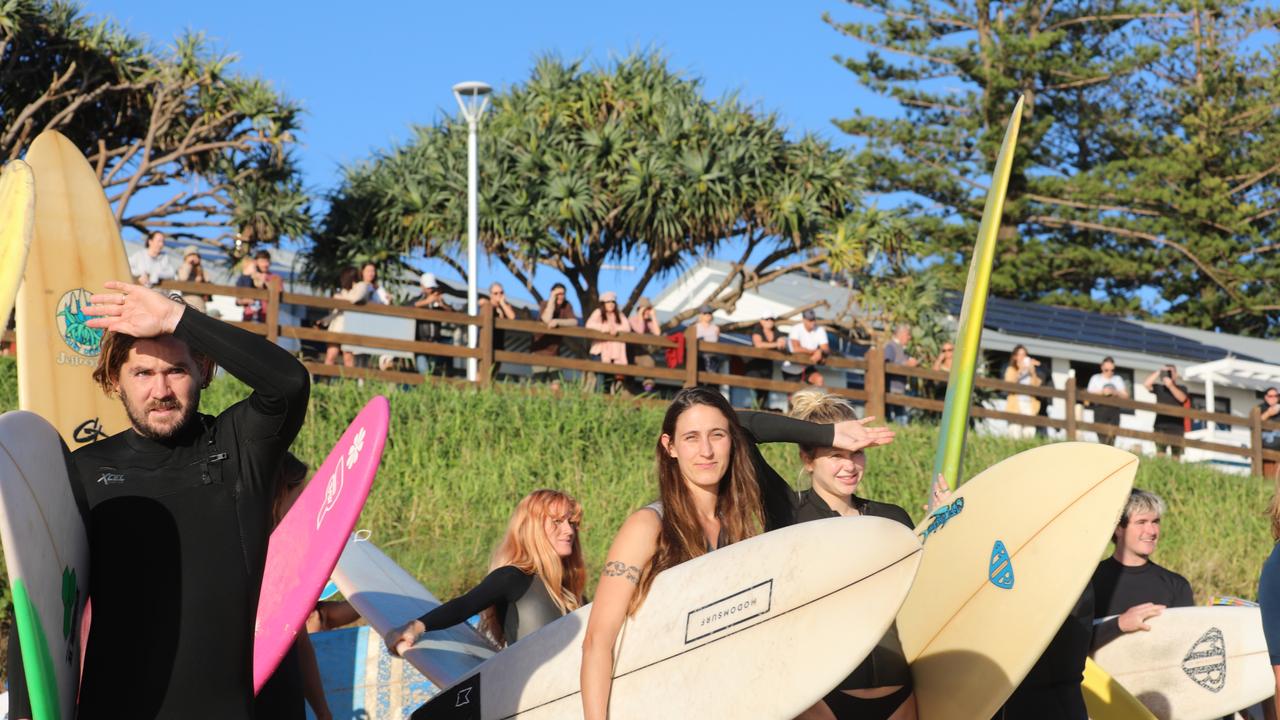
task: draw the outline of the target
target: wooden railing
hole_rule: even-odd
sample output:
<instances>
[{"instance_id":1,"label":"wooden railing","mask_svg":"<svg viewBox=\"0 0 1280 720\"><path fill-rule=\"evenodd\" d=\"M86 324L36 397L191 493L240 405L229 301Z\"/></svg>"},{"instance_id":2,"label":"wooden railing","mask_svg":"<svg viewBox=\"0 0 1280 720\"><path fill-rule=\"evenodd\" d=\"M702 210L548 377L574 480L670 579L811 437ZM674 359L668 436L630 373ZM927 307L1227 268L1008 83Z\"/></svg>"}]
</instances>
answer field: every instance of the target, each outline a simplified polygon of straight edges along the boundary
<instances>
[{"instance_id":1,"label":"wooden railing","mask_svg":"<svg viewBox=\"0 0 1280 720\"><path fill-rule=\"evenodd\" d=\"M811 365L810 356L734 344L698 341L693 325L684 330L684 362L678 367L605 364L582 358L508 351L494 346L494 330L589 340L608 340L666 350L678 344L668 336L628 333L613 335L575 326L552 328L536 320L495 319L490 312L474 317L464 313L372 304L354 304L343 300L262 289L190 283L164 282L163 287L181 292L261 300L265 303L266 322L231 322L273 340L281 337L335 344L346 344L442 357L478 359L477 385L490 385L496 365L504 363L664 380L688 387L705 384L789 393L809 386L801 382L701 370L700 355L709 354L747 361L757 359ZM1248 417L1081 392L1072 376L1063 387L1021 385L984 377L975 377L975 388L1003 393L1033 396L1046 403L1061 399L1067 411L1062 418L1013 413L976 404L971 409L971 416L1063 431L1067 440L1075 440L1084 432L1131 438L1184 448L1195 448L1248 459L1254 474L1263 474L1264 468L1280 461L1280 451L1262 447L1263 430L1280 430L1280 422L1262 422L1256 406ZM341 310L478 327L478 340L476 349L443 343L403 340L279 324L280 305L327 310ZM825 387L829 392L864 404L866 414L884 418L887 404L941 413L942 400L888 392L890 375L935 382L944 389L949 373L925 368L885 363L882 348L871 348L862 359L831 356L822 365L863 374L863 388ZM1078 420L1074 409L1082 403L1146 412L1248 428L1248 447ZM415 385L426 380L420 373L344 367L303 360L312 374L336 377L361 377Z\"/></svg>"}]
</instances>

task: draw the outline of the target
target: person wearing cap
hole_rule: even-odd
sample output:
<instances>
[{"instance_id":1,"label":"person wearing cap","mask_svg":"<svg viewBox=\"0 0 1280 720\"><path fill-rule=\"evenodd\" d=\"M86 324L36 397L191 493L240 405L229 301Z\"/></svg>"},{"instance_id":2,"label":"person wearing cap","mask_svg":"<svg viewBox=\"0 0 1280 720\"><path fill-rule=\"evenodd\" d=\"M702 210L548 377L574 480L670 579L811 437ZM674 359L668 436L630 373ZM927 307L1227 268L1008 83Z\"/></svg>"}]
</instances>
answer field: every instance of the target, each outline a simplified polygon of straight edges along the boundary
<instances>
[{"instance_id":1,"label":"person wearing cap","mask_svg":"<svg viewBox=\"0 0 1280 720\"><path fill-rule=\"evenodd\" d=\"M661 335L661 328L657 320L651 301L648 297L640 297L636 309L629 319L632 332L638 334L651 334L656 336ZM657 367L652 354L653 350L651 346L628 345L632 363L640 367ZM655 378L646 377L641 380L641 390L646 393L653 393L657 387Z\"/></svg>"},{"instance_id":2,"label":"person wearing cap","mask_svg":"<svg viewBox=\"0 0 1280 720\"><path fill-rule=\"evenodd\" d=\"M420 309L444 311L456 310L444 302L442 291L434 273L424 272L420 277L420 294L405 301L402 305ZM416 324L415 339L420 342L440 343L445 341L445 335L440 321L435 320L419 319ZM415 363L419 373L425 375L444 374L448 365L448 359L440 356L415 353Z\"/></svg>"},{"instance_id":3,"label":"person wearing cap","mask_svg":"<svg viewBox=\"0 0 1280 720\"><path fill-rule=\"evenodd\" d=\"M615 336L631 330L629 321L618 308L617 295L612 291L607 291L600 296L601 304L589 315L585 325L589 329ZM595 340L589 348L590 360L601 363L623 365L628 364L626 341ZM605 382L605 373L596 373L596 387L602 389ZM614 378L612 392L622 388L621 376Z\"/></svg>"},{"instance_id":4,"label":"person wearing cap","mask_svg":"<svg viewBox=\"0 0 1280 720\"><path fill-rule=\"evenodd\" d=\"M770 316L761 319L759 323L751 332L752 344L754 348L779 351L786 351L788 347L788 340L777 328L775 317ZM763 358L753 358L746 363L745 376L762 379L772 379L774 365L773 361ZM755 400L757 409L766 409L770 390L755 389Z\"/></svg>"},{"instance_id":5,"label":"person wearing cap","mask_svg":"<svg viewBox=\"0 0 1280 720\"><path fill-rule=\"evenodd\" d=\"M479 305L491 311L495 319L505 319L512 320L516 318L516 312L505 293L504 287L499 283L495 282L490 285L488 297L479 299ZM495 327L492 332L492 345L495 352L505 350L505 330ZM495 361L493 365L493 377L497 376L502 364Z\"/></svg>"},{"instance_id":6,"label":"person wearing cap","mask_svg":"<svg viewBox=\"0 0 1280 720\"><path fill-rule=\"evenodd\" d=\"M205 275L198 247L194 245L188 245L183 252L183 261L177 272L177 278L180 282L199 283L208 283L209 281ZM211 296L187 293L183 293L183 300L190 306L202 312L206 312L207 302Z\"/></svg>"},{"instance_id":7,"label":"person wearing cap","mask_svg":"<svg viewBox=\"0 0 1280 720\"><path fill-rule=\"evenodd\" d=\"M699 315L696 325L696 337L701 342L719 342L720 328L713 321L713 308L708 304L703 304L699 310ZM698 355L701 372L718 373L722 360L720 356L700 351ZM711 386L710 382L703 385Z\"/></svg>"},{"instance_id":8,"label":"person wearing cap","mask_svg":"<svg viewBox=\"0 0 1280 720\"><path fill-rule=\"evenodd\" d=\"M805 382L817 386L824 386L824 380L818 368L830 354L829 340L825 328L818 326L815 312L810 309L802 312L802 322L792 326L788 332L787 349L794 354L807 354L810 362L806 365L800 365L791 361L784 362L782 369L784 375L789 375L788 380Z\"/></svg>"}]
</instances>

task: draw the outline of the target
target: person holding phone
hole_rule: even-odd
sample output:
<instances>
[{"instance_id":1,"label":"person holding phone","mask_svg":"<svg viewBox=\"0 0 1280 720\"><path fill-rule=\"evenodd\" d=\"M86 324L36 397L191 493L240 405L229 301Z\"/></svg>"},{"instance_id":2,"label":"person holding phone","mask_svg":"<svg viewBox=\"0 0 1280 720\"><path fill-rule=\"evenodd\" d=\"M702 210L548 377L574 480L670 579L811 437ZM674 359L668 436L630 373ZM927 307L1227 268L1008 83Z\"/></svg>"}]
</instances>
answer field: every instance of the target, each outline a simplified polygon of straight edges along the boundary
<instances>
[{"instance_id":1,"label":"person holding phone","mask_svg":"<svg viewBox=\"0 0 1280 720\"><path fill-rule=\"evenodd\" d=\"M1154 394L1157 403L1182 407L1189 407L1189 397L1186 387L1178 384L1178 373L1175 365L1166 365L1150 374L1144 381L1145 388ZM1174 415L1157 414L1153 426L1153 432L1161 434L1183 436L1186 429L1186 418ZM1166 443L1156 442L1157 455L1163 456L1167 453L1176 459L1183 455L1183 447Z\"/></svg>"}]
</instances>

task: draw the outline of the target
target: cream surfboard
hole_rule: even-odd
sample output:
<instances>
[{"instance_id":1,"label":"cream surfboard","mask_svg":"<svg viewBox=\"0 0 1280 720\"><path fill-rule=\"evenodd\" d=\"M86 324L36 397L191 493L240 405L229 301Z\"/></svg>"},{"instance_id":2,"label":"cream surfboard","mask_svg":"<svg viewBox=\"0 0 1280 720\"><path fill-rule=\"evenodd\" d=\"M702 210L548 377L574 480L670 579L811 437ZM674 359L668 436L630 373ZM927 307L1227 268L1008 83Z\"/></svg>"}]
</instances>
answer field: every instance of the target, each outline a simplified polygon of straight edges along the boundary
<instances>
[{"instance_id":1,"label":"cream surfboard","mask_svg":"<svg viewBox=\"0 0 1280 720\"><path fill-rule=\"evenodd\" d=\"M1135 697L1096 663L1092 658L1087 657L1082 682L1082 692L1090 720L1155 720L1155 716Z\"/></svg>"},{"instance_id":2,"label":"cream surfboard","mask_svg":"<svg viewBox=\"0 0 1280 720\"><path fill-rule=\"evenodd\" d=\"M851 672L888 629L916 572L921 546L911 531L883 517L831 518L795 525L722 548L657 575L645 602L619 633L610 703L611 720L666 718L720 718L791 719L810 706ZM546 626L496 655L463 681L446 690L413 714L413 718L521 719L526 720L574 719L583 716L579 684L581 648L590 611L588 605Z\"/></svg>"},{"instance_id":3,"label":"cream surfboard","mask_svg":"<svg viewBox=\"0 0 1280 720\"><path fill-rule=\"evenodd\" d=\"M29 166L21 160L13 160L6 164L0 172L0 332L7 324L24 270L34 227L35 203L35 188L33 176Z\"/></svg>"},{"instance_id":4,"label":"cream surfboard","mask_svg":"<svg viewBox=\"0 0 1280 720\"><path fill-rule=\"evenodd\" d=\"M104 395L90 378L101 348L102 331L88 328L83 310L91 293L101 291L105 280L131 280L129 268L118 226L96 175L77 147L56 131L45 131L36 138L26 155L38 189L35 210L35 230L17 303L19 406L50 420L71 449L126 429L129 425L120 401Z\"/></svg>"},{"instance_id":5,"label":"cream surfboard","mask_svg":"<svg viewBox=\"0 0 1280 720\"><path fill-rule=\"evenodd\" d=\"M393 628L413 618L420 617L441 604L436 597L368 540L354 539L347 544L333 573L334 582L354 608L381 637ZM496 647L468 624L423 634L402 657L438 687L448 687L462 679L496 652Z\"/></svg>"},{"instance_id":6,"label":"cream surfboard","mask_svg":"<svg viewBox=\"0 0 1280 720\"><path fill-rule=\"evenodd\" d=\"M67 451L54 427L33 413L17 411L0 415L0 532L12 594L23 663L32 710L36 720L69 720L74 719L80 667L80 618L88 593L89 551L83 516L83 503L77 504L68 474Z\"/></svg>"},{"instance_id":7,"label":"cream surfboard","mask_svg":"<svg viewBox=\"0 0 1280 720\"><path fill-rule=\"evenodd\" d=\"M954 503L928 517L916 530L925 540L919 573L896 621L902 645L911 666L921 720L968 720L991 717L1030 670L1084 590L1111 535L1130 490L1138 465L1137 456L1108 446L1083 443L1057 443L1022 452L983 471L956 490Z\"/></svg>"},{"instance_id":8,"label":"cream surfboard","mask_svg":"<svg viewBox=\"0 0 1280 720\"><path fill-rule=\"evenodd\" d=\"M1168 609L1148 621L1149 631L1124 634L1096 650L1093 659L1161 720L1206 720L1223 717L1271 697L1275 690L1275 682L1263 633L1260 609L1247 607L1183 607Z\"/></svg>"}]
</instances>

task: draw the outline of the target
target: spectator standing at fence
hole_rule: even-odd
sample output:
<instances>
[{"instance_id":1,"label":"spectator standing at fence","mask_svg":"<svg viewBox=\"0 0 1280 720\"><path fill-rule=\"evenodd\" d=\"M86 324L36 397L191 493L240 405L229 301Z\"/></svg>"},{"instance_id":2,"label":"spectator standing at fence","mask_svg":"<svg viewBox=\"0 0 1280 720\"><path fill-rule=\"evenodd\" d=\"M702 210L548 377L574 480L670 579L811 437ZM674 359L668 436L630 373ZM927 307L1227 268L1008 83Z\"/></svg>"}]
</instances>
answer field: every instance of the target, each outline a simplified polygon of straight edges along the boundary
<instances>
[{"instance_id":1,"label":"spectator standing at fence","mask_svg":"<svg viewBox=\"0 0 1280 720\"><path fill-rule=\"evenodd\" d=\"M934 360L932 364L932 369L936 371L950 372L953 360L954 344L950 342L944 342L938 355Z\"/></svg>"},{"instance_id":2,"label":"spectator standing at fence","mask_svg":"<svg viewBox=\"0 0 1280 720\"><path fill-rule=\"evenodd\" d=\"M700 306L698 319L695 326L695 331L698 342L719 343L720 327L714 322L713 309L708 303ZM721 363L723 359L721 356L704 352L700 350L698 354L699 362L699 371L713 373L719 372ZM702 384L710 386L709 383Z\"/></svg>"},{"instance_id":3,"label":"spectator standing at fence","mask_svg":"<svg viewBox=\"0 0 1280 720\"><path fill-rule=\"evenodd\" d=\"M365 302L372 304L389 305L393 304L390 293L378 283L378 270L376 264L367 261L361 268L361 282L364 286L365 296Z\"/></svg>"},{"instance_id":4,"label":"spectator standing at fence","mask_svg":"<svg viewBox=\"0 0 1280 720\"><path fill-rule=\"evenodd\" d=\"M784 352L788 349L788 338L781 334L776 325L776 317L769 316L761 319L751 332L752 346L758 349L763 349ZM752 358L746 364L745 376L761 379L772 379L774 365L773 361L763 358ZM764 409L767 405L770 390L755 389L755 404L758 409Z\"/></svg>"},{"instance_id":5,"label":"spectator standing at fence","mask_svg":"<svg viewBox=\"0 0 1280 720\"><path fill-rule=\"evenodd\" d=\"M911 342L912 336L912 327L908 324L902 323L895 326L890 340L886 345L884 351L884 363L889 364L896 364L911 367L919 366L919 361L908 354L907 349ZM885 376L890 394L907 395L907 380L905 376L891 374ZM886 404L886 410L889 420L905 425L908 419L908 410L905 406L890 404Z\"/></svg>"},{"instance_id":6,"label":"spectator standing at fence","mask_svg":"<svg viewBox=\"0 0 1280 720\"><path fill-rule=\"evenodd\" d=\"M1259 406L1261 421L1266 422L1280 422L1280 390L1275 387L1270 387L1265 391L1263 400ZM1263 446L1273 449L1280 449L1280 430L1263 430L1262 435Z\"/></svg>"},{"instance_id":7,"label":"spectator standing at fence","mask_svg":"<svg viewBox=\"0 0 1280 720\"><path fill-rule=\"evenodd\" d=\"M550 328L577 326L577 317L572 306L566 298L566 287L561 282L552 285L550 297L539 306L539 319ZM536 332L532 337L531 354L553 357L559 356L563 336ZM531 368L534 381L549 381L553 389L559 389L561 373L558 367L536 365Z\"/></svg>"},{"instance_id":8,"label":"spectator standing at fence","mask_svg":"<svg viewBox=\"0 0 1280 720\"><path fill-rule=\"evenodd\" d=\"M194 245L189 245L183 251L183 262L177 272L177 280L182 282L206 284L210 282L205 275L198 247ZM202 312L206 312L207 302L211 297L206 295L191 293L184 293L183 300L190 306Z\"/></svg>"},{"instance_id":9,"label":"spectator standing at fence","mask_svg":"<svg viewBox=\"0 0 1280 720\"><path fill-rule=\"evenodd\" d=\"M434 274L427 272L420 276L420 291L418 295L405 301L402 305L420 309L442 311L454 311L455 309L444 302L442 291ZM420 342L442 343L447 341L440 320L417 319L414 339ZM448 359L440 356L415 353L415 364L418 372L423 375L446 374Z\"/></svg>"},{"instance_id":10,"label":"spectator standing at fence","mask_svg":"<svg viewBox=\"0 0 1280 720\"><path fill-rule=\"evenodd\" d=\"M786 349L793 354L805 354L809 355L807 364L801 365L791 361L785 361L782 367L785 379L821 387L826 383L817 366L823 364L830 353L829 340L825 328L818 325L815 312L811 310L805 310L802 314L802 321L789 328Z\"/></svg>"},{"instance_id":11,"label":"spectator standing at fence","mask_svg":"<svg viewBox=\"0 0 1280 720\"><path fill-rule=\"evenodd\" d=\"M1092 394L1126 399L1130 397L1124 382L1115 372L1116 368L1114 359L1108 355L1102 360L1099 373L1093 375L1090 379L1087 386L1087 393ZM1102 424L1118 426L1120 419L1120 409L1114 406L1097 404L1093 406L1093 416L1095 424ZM1116 437L1115 433L1105 434L1099 431L1098 436L1099 442L1108 445L1114 445Z\"/></svg>"},{"instance_id":12,"label":"spectator standing at fence","mask_svg":"<svg viewBox=\"0 0 1280 720\"><path fill-rule=\"evenodd\" d=\"M130 271L140 285L147 287L153 287L162 280L172 280L178 276L172 259L165 250L165 233L158 231L152 231L145 241L144 248L134 253L129 257Z\"/></svg>"},{"instance_id":13,"label":"spectator standing at fence","mask_svg":"<svg viewBox=\"0 0 1280 720\"><path fill-rule=\"evenodd\" d=\"M614 336L631 331L630 323L627 317L619 310L616 292L607 291L600 296L600 306L594 309L588 317L585 324L588 329ZM619 365L627 365L627 342L611 340L594 340L589 349L590 359L599 363ZM595 372L597 389L603 389L608 380L607 373ZM622 388L622 376L614 376L611 391L616 392Z\"/></svg>"},{"instance_id":14,"label":"spectator standing at fence","mask_svg":"<svg viewBox=\"0 0 1280 720\"><path fill-rule=\"evenodd\" d=\"M1147 390L1155 394L1156 403L1189 408L1189 395L1186 387L1178 384L1178 375L1176 367L1172 365L1166 365L1150 374L1143 383ZM1157 413L1153 426L1154 433L1181 436L1185 433L1187 421L1184 417ZM1157 455L1169 454L1173 457L1180 458L1183 453L1183 446L1166 443L1155 442Z\"/></svg>"},{"instance_id":15,"label":"spectator standing at fence","mask_svg":"<svg viewBox=\"0 0 1280 720\"><path fill-rule=\"evenodd\" d=\"M338 286L333 293L333 298L359 304L365 302L367 290L363 283L357 282L360 273L354 266L347 266L340 271L338 278ZM326 345L325 365L335 365L340 351L342 356L344 367L355 367L354 354L341 348L339 344L331 343ZM340 310L334 310L320 323L331 332L338 333L345 332L345 313Z\"/></svg>"},{"instance_id":16,"label":"spectator standing at fence","mask_svg":"<svg viewBox=\"0 0 1280 720\"><path fill-rule=\"evenodd\" d=\"M492 313L495 320L515 320L516 312L505 293L504 287L499 283L494 282L489 289L489 297L479 299L479 305L487 311ZM492 347L495 352L505 351L505 330L495 327L492 332ZM494 361L493 366L493 375L497 376L502 363Z\"/></svg>"},{"instance_id":17,"label":"spectator standing at fence","mask_svg":"<svg viewBox=\"0 0 1280 720\"><path fill-rule=\"evenodd\" d=\"M1031 357L1024 345L1019 344L1014 348L1004 372L1003 380L1007 383L1013 383L1029 387L1038 387L1043 383L1037 369L1041 362ZM1038 397L1017 393L1007 395L1006 412L1023 415L1034 416L1039 413L1041 401ZM1025 425L1009 422L1010 435L1015 438L1031 438L1036 436L1036 425Z\"/></svg>"},{"instance_id":18,"label":"spectator standing at fence","mask_svg":"<svg viewBox=\"0 0 1280 720\"><path fill-rule=\"evenodd\" d=\"M270 271L271 256L267 250L259 250L251 260L246 259L245 264L241 277L237 279L236 285L240 287L261 289L273 286L279 277ZM244 298L237 298L236 303L243 307L243 320L247 322L266 322L266 304L262 299Z\"/></svg>"},{"instance_id":19,"label":"spectator standing at fence","mask_svg":"<svg viewBox=\"0 0 1280 720\"><path fill-rule=\"evenodd\" d=\"M649 334L657 336L661 335L661 328L656 318L655 312L649 297L640 297L636 309L629 319L631 332L638 334ZM651 347L642 345L629 345L632 363L639 367L652 368L656 366ZM653 393L656 388L656 379L649 377L641 379L641 390L646 393Z\"/></svg>"}]
</instances>

